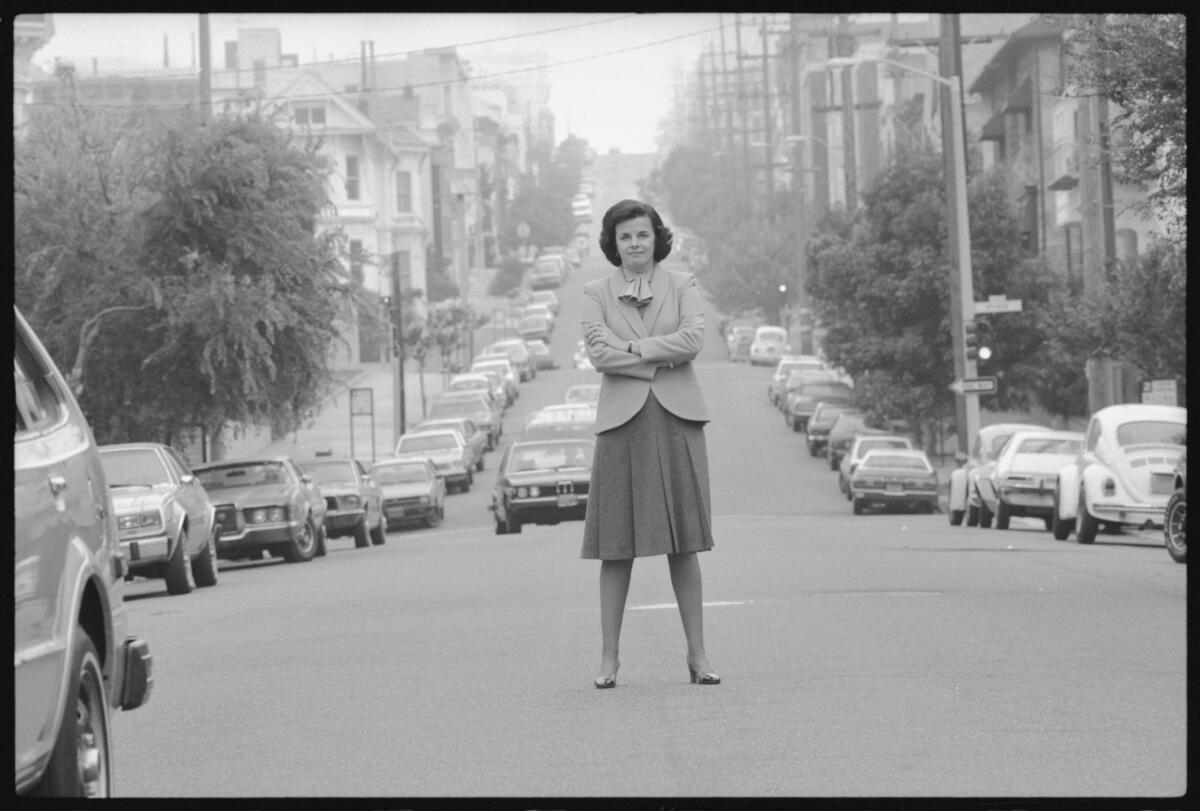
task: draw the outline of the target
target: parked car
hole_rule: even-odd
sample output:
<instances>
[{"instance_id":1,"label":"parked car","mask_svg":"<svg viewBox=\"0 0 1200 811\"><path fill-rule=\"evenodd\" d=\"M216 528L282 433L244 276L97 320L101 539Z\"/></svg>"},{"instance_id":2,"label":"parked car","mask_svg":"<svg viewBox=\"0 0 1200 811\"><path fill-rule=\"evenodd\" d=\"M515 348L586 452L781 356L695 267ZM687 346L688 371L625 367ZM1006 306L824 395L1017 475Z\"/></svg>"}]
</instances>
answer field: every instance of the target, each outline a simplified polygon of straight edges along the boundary
<instances>
[{"instance_id":1,"label":"parked car","mask_svg":"<svg viewBox=\"0 0 1200 811\"><path fill-rule=\"evenodd\" d=\"M148 701L152 684L152 658L147 642L131 634L123 595L127 561L121 550L117 523L104 470L91 429L64 379L22 314L14 306L14 437L13 441L14 675L11 710L14 727L15 792L22 795L108 797L116 767L112 749L111 719L116 709L133 710Z\"/></svg>"},{"instance_id":2,"label":"parked car","mask_svg":"<svg viewBox=\"0 0 1200 811\"><path fill-rule=\"evenodd\" d=\"M451 377L444 391L451 392L477 391L486 393L490 397L500 397L504 407L508 407L507 394L502 385L498 392L493 385L493 381L499 382L499 378L480 373L460 373Z\"/></svg>"},{"instance_id":3,"label":"parked car","mask_svg":"<svg viewBox=\"0 0 1200 811\"><path fill-rule=\"evenodd\" d=\"M519 375L507 357L492 357L482 356L474 360L469 371L473 373L479 373L491 370L496 371L503 377L509 404L515 402L519 397Z\"/></svg>"},{"instance_id":4,"label":"parked car","mask_svg":"<svg viewBox=\"0 0 1200 811\"><path fill-rule=\"evenodd\" d=\"M517 332L523 339L530 340L539 340L548 341L550 333L550 325L546 318L536 315L530 315L522 318L517 327Z\"/></svg>"},{"instance_id":5,"label":"parked car","mask_svg":"<svg viewBox=\"0 0 1200 811\"><path fill-rule=\"evenodd\" d=\"M538 439L559 439L569 437L592 439L595 434L596 411L593 405L585 403L573 403L548 406L531 413L527 416L522 434L522 441Z\"/></svg>"},{"instance_id":6,"label":"parked car","mask_svg":"<svg viewBox=\"0 0 1200 811\"><path fill-rule=\"evenodd\" d=\"M474 461L461 435L456 430L446 430L403 434L397 442L394 457L400 459L429 459L434 465L439 475L445 479L447 493L456 488L459 492L468 492L473 481L473 472Z\"/></svg>"},{"instance_id":7,"label":"parked car","mask_svg":"<svg viewBox=\"0 0 1200 811\"><path fill-rule=\"evenodd\" d=\"M965 515L967 526L990 526L992 513L982 514L981 503L976 489L977 469L982 465L994 459L1010 436L1018 430L1049 429L1041 425L1026 423L999 423L981 427L972 439L967 454L960 451L955 455L960 465L950 474L948 502L949 523L955 526L962 525Z\"/></svg>"},{"instance_id":8,"label":"parked car","mask_svg":"<svg viewBox=\"0 0 1200 811\"><path fill-rule=\"evenodd\" d=\"M354 538L356 548L365 548L371 545L382 545L385 541L386 524L383 515L381 490L371 479L364 466L356 460L346 457L324 457L300 462L300 469L319 486L326 503L325 532L318 543L317 556L326 554L325 540L330 537L350 536Z\"/></svg>"},{"instance_id":9,"label":"parked car","mask_svg":"<svg viewBox=\"0 0 1200 811\"><path fill-rule=\"evenodd\" d=\"M558 254L538 258L528 272L529 286L532 290L553 289L561 286L566 276L566 259Z\"/></svg>"},{"instance_id":10,"label":"parked car","mask_svg":"<svg viewBox=\"0 0 1200 811\"><path fill-rule=\"evenodd\" d=\"M427 419L469 418L487 435L486 450L494 450L503 432L501 412L485 396L466 393L466 395L440 395L430 405Z\"/></svg>"},{"instance_id":11,"label":"parked car","mask_svg":"<svg viewBox=\"0 0 1200 811\"><path fill-rule=\"evenodd\" d=\"M131 443L100 446L99 451L111 495L123 552L131 575L165 579L168 595L189 594L195 586L208 587L218 583L218 567L216 550L218 530L215 519L215 508L205 489L174 450L158 443Z\"/></svg>"},{"instance_id":12,"label":"parked car","mask_svg":"<svg viewBox=\"0 0 1200 811\"><path fill-rule=\"evenodd\" d=\"M923 450L875 449L867 452L850 477L849 485L854 515L861 515L868 506L898 507L930 513L937 508L937 473Z\"/></svg>"},{"instance_id":13,"label":"parked car","mask_svg":"<svg viewBox=\"0 0 1200 811\"><path fill-rule=\"evenodd\" d=\"M530 304L542 304L547 306L556 318L560 315L560 302L556 293L552 290L535 290L530 293L529 300Z\"/></svg>"},{"instance_id":14,"label":"parked car","mask_svg":"<svg viewBox=\"0 0 1200 811\"><path fill-rule=\"evenodd\" d=\"M844 383L831 380L814 380L806 383L802 383L796 388L788 392L784 413L787 424L795 431L805 431L818 403L837 404L850 404L853 394L852 387Z\"/></svg>"},{"instance_id":15,"label":"parked car","mask_svg":"<svg viewBox=\"0 0 1200 811\"><path fill-rule=\"evenodd\" d=\"M537 303L530 303L525 306L521 313L522 318L533 316L543 317L548 323L548 329L552 332L556 324L556 320L553 312L547 304Z\"/></svg>"},{"instance_id":16,"label":"parked car","mask_svg":"<svg viewBox=\"0 0 1200 811\"><path fill-rule=\"evenodd\" d=\"M848 409L837 416L828 431L826 448L831 470L836 470L840 468L843 457L852 443L855 437L864 434L885 434L890 432L868 426L864 413L856 409Z\"/></svg>"},{"instance_id":17,"label":"parked car","mask_svg":"<svg viewBox=\"0 0 1200 811\"><path fill-rule=\"evenodd\" d=\"M587 384L579 384L571 386L565 391L563 403L584 403L589 404L595 407L598 402L600 393L601 385L597 383L591 383Z\"/></svg>"},{"instance_id":18,"label":"parked car","mask_svg":"<svg viewBox=\"0 0 1200 811\"><path fill-rule=\"evenodd\" d=\"M474 471L483 471L485 466L484 457L488 447L488 439L486 431L481 428L470 418L457 418L427 419L409 429L409 433L416 433L443 430L457 430L468 447L474 460Z\"/></svg>"},{"instance_id":19,"label":"parked car","mask_svg":"<svg viewBox=\"0 0 1200 811\"><path fill-rule=\"evenodd\" d=\"M426 458L386 459L376 462L370 470L372 478L382 491L384 516L388 530L406 523L420 522L431 528L437 527L444 518L446 488L444 478L439 475L432 462Z\"/></svg>"},{"instance_id":20,"label":"parked car","mask_svg":"<svg viewBox=\"0 0 1200 811\"><path fill-rule=\"evenodd\" d=\"M1086 432L1083 449L1072 463L1059 470L1056 484L1052 531L1056 539L1063 540L1074 530L1078 544L1093 543L1102 524L1107 531L1119 531L1122 527L1161 528L1166 506L1175 491L1174 467L1186 447L1187 411L1182 407L1148 404L1119 404L1100 409L1091 416Z\"/></svg>"},{"instance_id":21,"label":"parked car","mask_svg":"<svg viewBox=\"0 0 1200 811\"><path fill-rule=\"evenodd\" d=\"M912 441L908 437L869 432L856 435L852 440L849 448L840 461L838 482L839 490L846 495L847 500L852 500L853 496L850 484L851 477L867 452L873 450L913 449Z\"/></svg>"},{"instance_id":22,"label":"parked car","mask_svg":"<svg viewBox=\"0 0 1200 811\"><path fill-rule=\"evenodd\" d=\"M1008 529L1011 516L1023 516L1043 518L1046 530L1052 530L1053 494L1057 472L1065 465L1073 461L1082 449L1084 435L1080 432L1038 430L1020 430L1011 435L995 458L981 465L976 474L976 489L982 504L981 509L993 515L996 529Z\"/></svg>"},{"instance_id":23,"label":"parked car","mask_svg":"<svg viewBox=\"0 0 1200 811\"><path fill-rule=\"evenodd\" d=\"M835 402L831 403L822 401L817 404L806 427L806 443L810 456L815 457L826 451L830 430L839 416L848 412L858 416L864 416L862 412L847 403Z\"/></svg>"},{"instance_id":24,"label":"parked car","mask_svg":"<svg viewBox=\"0 0 1200 811\"><path fill-rule=\"evenodd\" d=\"M732 361L734 359L735 349L738 345L744 343L748 357L749 344L753 342L753 338L756 330L756 325L752 324L739 323L731 325L727 328L725 335L726 347Z\"/></svg>"},{"instance_id":25,"label":"parked car","mask_svg":"<svg viewBox=\"0 0 1200 811\"><path fill-rule=\"evenodd\" d=\"M830 382L850 384L848 382L839 380L837 373L827 368L803 368L790 370L784 381L777 404L780 411L786 413L788 399L803 386L812 382Z\"/></svg>"},{"instance_id":26,"label":"parked car","mask_svg":"<svg viewBox=\"0 0 1200 811\"><path fill-rule=\"evenodd\" d=\"M1187 527L1186 522L1186 450L1180 457L1174 472L1174 492L1168 501L1164 514L1164 532L1166 547L1170 555L1176 562L1187 563L1186 538Z\"/></svg>"},{"instance_id":27,"label":"parked car","mask_svg":"<svg viewBox=\"0 0 1200 811\"><path fill-rule=\"evenodd\" d=\"M525 382L535 378L537 370L527 343L522 339L515 338L495 342L485 347L482 354L504 354L518 373L518 382Z\"/></svg>"},{"instance_id":28,"label":"parked car","mask_svg":"<svg viewBox=\"0 0 1200 811\"><path fill-rule=\"evenodd\" d=\"M784 328L776 326L761 326L756 329L750 348L750 365L769 365L774 364L791 349L787 346L787 332Z\"/></svg>"},{"instance_id":29,"label":"parked car","mask_svg":"<svg viewBox=\"0 0 1200 811\"><path fill-rule=\"evenodd\" d=\"M523 524L557 524L562 521L583 520L585 515L594 443L590 438L515 442L506 450L499 467L490 507L495 517L497 535L520 533Z\"/></svg>"},{"instance_id":30,"label":"parked car","mask_svg":"<svg viewBox=\"0 0 1200 811\"><path fill-rule=\"evenodd\" d=\"M575 370L583 370L596 371L587 352L585 341L579 340L577 343L573 360Z\"/></svg>"},{"instance_id":31,"label":"parked car","mask_svg":"<svg viewBox=\"0 0 1200 811\"><path fill-rule=\"evenodd\" d=\"M554 359L546 342L540 339L525 340L536 375L536 371L554 370L560 368L560 364Z\"/></svg>"},{"instance_id":32,"label":"parked car","mask_svg":"<svg viewBox=\"0 0 1200 811\"><path fill-rule=\"evenodd\" d=\"M219 557L225 559L257 558L266 553L293 563L311 561L325 536L324 522L327 506L319 486L286 455L218 461L197 466L193 470L215 504L217 521L220 531L217 547Z\"/></svg>"},{"instance_id":33,"label":"parked car","mask_svg":"<svg viewBox=\"0 0 1200 811\"><path fill-rule=\"evenodd\" d=\"M803 369L816 370L824 370L824 364L818 357L811 355L785 355L779 359L768 386L768 398L772 405L780 406L784 385L790 372Z\"/></svg>"}]
</instances>

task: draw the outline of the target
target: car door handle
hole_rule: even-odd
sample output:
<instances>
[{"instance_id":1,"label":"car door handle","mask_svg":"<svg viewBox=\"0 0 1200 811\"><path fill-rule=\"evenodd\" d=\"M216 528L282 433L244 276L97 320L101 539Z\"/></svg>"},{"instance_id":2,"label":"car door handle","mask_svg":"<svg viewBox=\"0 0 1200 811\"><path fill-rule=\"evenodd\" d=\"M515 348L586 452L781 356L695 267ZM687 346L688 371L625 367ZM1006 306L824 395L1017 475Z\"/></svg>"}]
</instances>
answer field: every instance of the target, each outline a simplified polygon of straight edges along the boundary
<instances>
[{"instance_id":1,"label":"car door handle","mask_svg":"<svg viewBox=\"0 0 1200 811\"><path fill-rule=\"evenodd\" d=\"M57 474L53 474L48 477L48 482L51 492L55 495L57 495L67 488L67 481L64 476Z\"/></svg>"}]
</instances>

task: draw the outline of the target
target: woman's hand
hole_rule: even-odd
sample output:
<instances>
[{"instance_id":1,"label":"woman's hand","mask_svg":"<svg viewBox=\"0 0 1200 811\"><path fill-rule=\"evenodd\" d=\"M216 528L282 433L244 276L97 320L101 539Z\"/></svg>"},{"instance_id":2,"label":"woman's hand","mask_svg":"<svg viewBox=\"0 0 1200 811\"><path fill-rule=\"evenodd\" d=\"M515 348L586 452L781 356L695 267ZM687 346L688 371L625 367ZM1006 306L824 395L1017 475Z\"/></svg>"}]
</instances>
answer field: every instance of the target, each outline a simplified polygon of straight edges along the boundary
<instances>
[{"instance_id":1,"label":"woman's hand","mask_svg":"<svg viewBox=\"0 0 1200 811\"><path fill-rule=\"evenodd\" d=\"M593 323L586 327L584 333L584 339L589 348L596 349L606 345L614 349L628 351L628 341L623 341L609 328L605 324Z\"/></svg>"}]
</instances>

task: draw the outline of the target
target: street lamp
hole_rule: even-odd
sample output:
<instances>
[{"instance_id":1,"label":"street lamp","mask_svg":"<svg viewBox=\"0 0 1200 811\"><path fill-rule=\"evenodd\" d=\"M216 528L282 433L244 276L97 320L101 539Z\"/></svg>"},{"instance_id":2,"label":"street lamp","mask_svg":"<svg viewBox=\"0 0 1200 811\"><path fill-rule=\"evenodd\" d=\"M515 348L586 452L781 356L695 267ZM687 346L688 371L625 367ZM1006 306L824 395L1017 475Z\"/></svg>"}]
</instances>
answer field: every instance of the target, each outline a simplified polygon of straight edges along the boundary
<instances>
[{"instance_id":1,"label":"street lamp","mask_svg":"<svg viewBox=\"0 0 1200 811\"><path fill-rule=\"evenodd\" d=\"M977 375L976 361L965 357L963 326L974 318L974 299L967 198L967 160L965 134L963 127L962 81L959 75L943 76L897 61L874 55L865 55L860 57L835 57L827 60L826 65L831 68L844 67L849 68L868 62L879 62L929 79L949 88L953 159L953 177L948 179L948 193L954 200L956 215L956 231L954 238L959 276L959 312L951 317L952 344L954 349L955 371L962 377L973 378ZM976 434L980 426L978 393L957 394L964 398L965 432L959 431L960 449Z\"/></svg>"}]
</instances>

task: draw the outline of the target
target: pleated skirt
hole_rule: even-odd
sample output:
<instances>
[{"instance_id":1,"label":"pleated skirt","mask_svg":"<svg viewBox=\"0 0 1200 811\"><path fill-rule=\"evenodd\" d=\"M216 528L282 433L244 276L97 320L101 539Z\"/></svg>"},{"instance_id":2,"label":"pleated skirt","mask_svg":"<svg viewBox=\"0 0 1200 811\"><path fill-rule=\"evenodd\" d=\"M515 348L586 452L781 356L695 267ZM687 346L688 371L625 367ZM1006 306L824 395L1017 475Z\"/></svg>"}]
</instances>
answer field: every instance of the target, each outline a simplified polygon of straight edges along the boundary
<instances>
[{"instance_id":1,"label":"pleated skirt","mask_svg":"<svg viewBox=\"0 0 1200 811\"><path fill-rule=\"evenodd\" d=\"M681 419L664 408L651 392L641 410L627 423L597 435L588 495L581 558L613 560L674 553L704 551L714 546L711 530L711 505L706 445L703 423Z\"/></svg>"}]
</instances>

